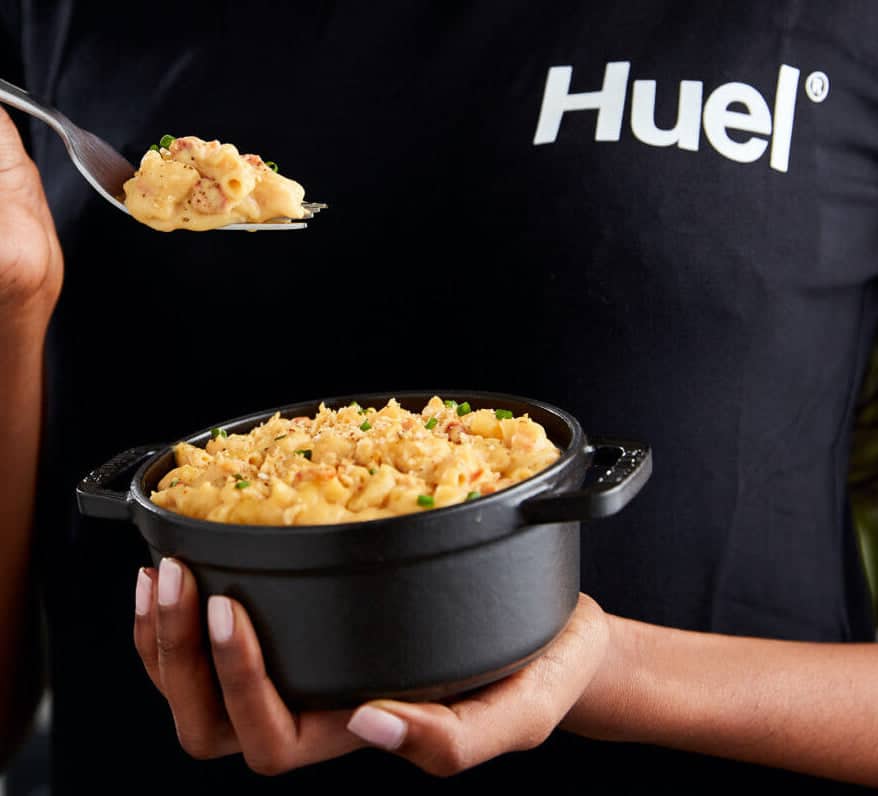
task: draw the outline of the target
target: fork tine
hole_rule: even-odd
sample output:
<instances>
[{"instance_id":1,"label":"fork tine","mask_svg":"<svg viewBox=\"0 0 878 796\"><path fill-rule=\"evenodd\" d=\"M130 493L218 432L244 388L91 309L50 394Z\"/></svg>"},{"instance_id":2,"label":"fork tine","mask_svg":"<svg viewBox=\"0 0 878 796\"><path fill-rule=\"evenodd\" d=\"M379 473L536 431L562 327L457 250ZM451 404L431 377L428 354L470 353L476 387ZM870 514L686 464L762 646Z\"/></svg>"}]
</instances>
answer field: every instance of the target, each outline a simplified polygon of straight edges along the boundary
<instances>
[{"instance_id":1,"label":"fork tine","mask_svg":"<svg viewBox=\"0 0 878 796\"><path fill-rule=\"evenodd\" d=\"M235 231L239 230L256 231L283 231L307 228L307 223L297 220L296 221L275 223L276 222L243 223L231 224L216 228L217 231L228 230Z\"/></svg>"}]
</instances>

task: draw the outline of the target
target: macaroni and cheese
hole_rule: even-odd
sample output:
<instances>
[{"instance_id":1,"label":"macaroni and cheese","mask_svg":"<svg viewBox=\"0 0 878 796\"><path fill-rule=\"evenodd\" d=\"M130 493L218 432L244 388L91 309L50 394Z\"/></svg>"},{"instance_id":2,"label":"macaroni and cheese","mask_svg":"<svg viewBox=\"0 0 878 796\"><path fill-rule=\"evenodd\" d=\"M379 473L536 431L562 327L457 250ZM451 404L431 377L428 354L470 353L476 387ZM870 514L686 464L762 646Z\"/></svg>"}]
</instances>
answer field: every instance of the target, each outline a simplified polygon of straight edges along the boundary
<instances>
[{"instance_id":1,"label":"macaroni and cheese","mask_svg":"<svg viewBox=\"0 0 878 796\"><path fill-rule=\"evenodd\" d=\"M259 223L278 218L300 219L308 215L302 205L304 190L300 184L277 173L257 155L239 153L234 145L190 136L172 139L167 135L162 144L146 152L137 171L123 186L126 207L135 219L161 232L179 229L202 231L236 223Z\"/></svg>"},{"instance_id":2,"label":"macaroni and cheese","mask_svg":"<svg viewBox=\"0 0 878 796\"><path fill-rule=\"evenodd\" d=\"M315 417L282 418L278 413L246 434L230 434L215 428L204 449L181 441L174 448L176 466L161 479L151 497L158 506L196 518L228 523L268 525L305 525L338 523L387 517L452 505L484 496L526 479L553 463L561 452L548 438L543 427L525 415L516 417L506 410L477 409L433 396L420 413L409 412L393 399L380 409L354 404L334 411L322 404Z\"/></svg>"}]
</instances>

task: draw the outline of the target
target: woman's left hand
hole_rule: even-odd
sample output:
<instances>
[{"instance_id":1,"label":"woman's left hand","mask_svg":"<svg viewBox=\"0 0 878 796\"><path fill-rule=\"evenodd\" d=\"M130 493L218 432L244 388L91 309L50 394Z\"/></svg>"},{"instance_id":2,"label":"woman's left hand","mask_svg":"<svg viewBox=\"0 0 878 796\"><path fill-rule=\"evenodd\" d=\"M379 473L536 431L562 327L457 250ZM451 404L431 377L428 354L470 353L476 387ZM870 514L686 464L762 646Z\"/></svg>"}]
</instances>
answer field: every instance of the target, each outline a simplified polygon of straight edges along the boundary
<instances>
[{"instance_id":1,"label":"woman's left hand","mask_svg":"<svg viewBox=\"0 0 878 796\"><path fill-rule=\"evenodd\" d=\"M519 671L499 682L449 704L411 703L377 699L358 708L347 725L348 729L370 745L391 751L434 775L451 776L507 752L527 750L540 745L559 724L585 691L605 657L609 641L609 629L606 616L594 600L580 593L577 608L561 634L541 656Z\"/></svg>"},{"instance_id":2,"label":"woman's left hand","mask_svg":"<svg viewBox=\"0 0 878 796\"><path fill-rule=\"evenodd\" d=\"M191 572L179 561L164 559L159 573L152 569L141 570L136 591L135 644L150 677L169 704L182 748L195 758L206 759L241 753L253 771L270 776L346 754L367 745L387 749L438 776L449 776L506 752L532 748L546 739L584 692L607 655L609 635L608 618L593 600L583 595L566 627L539 658L503 680L446 704L376 700L351 710L290 712L266 674L259 642L243 606L228 597L212 596L208 602L209 649L203 642L197 586ZM210 654L217 674L213 677Z\"/></svg>"}]
</instances>

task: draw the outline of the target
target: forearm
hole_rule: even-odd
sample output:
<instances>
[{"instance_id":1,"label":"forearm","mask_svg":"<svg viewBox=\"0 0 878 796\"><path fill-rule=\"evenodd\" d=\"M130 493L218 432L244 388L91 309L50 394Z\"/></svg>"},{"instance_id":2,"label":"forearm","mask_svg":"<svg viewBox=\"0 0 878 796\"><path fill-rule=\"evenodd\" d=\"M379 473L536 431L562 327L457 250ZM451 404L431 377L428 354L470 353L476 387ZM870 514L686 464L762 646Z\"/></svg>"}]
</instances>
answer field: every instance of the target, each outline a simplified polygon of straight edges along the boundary
<instances>
[{"instance_id":1,"label":"forearm","mask_svg":"<svg viewBox=\"0 0 878 796\"><path fill-rule=\"evenodd\" d=\"M757 639L688 632L646 624L610 616L610 652L596 677L561 725L567 730L591 737L649 743L790 769L825 777L878 785L878 648L870 644L821 644Z\"/></svg>"},{"instance_id":2,"label":"forearm","mask_svg":"<svg viewBox=\"0 0 878 796\"><path fill-rule=\"evenodd\" d=\"M43 399L43 354L47 312L42 309L37 311L7 312L0 316L0 335L5 343L0 348L0 383L2 387L0 406L0 426L3 430L4 455L0 457L0 610L4 619L0 624L0 750L10 750L29 722L38 692L39 678L39 637L32 568L32 526L35 498Z\"/></svg>"}]
</instances>

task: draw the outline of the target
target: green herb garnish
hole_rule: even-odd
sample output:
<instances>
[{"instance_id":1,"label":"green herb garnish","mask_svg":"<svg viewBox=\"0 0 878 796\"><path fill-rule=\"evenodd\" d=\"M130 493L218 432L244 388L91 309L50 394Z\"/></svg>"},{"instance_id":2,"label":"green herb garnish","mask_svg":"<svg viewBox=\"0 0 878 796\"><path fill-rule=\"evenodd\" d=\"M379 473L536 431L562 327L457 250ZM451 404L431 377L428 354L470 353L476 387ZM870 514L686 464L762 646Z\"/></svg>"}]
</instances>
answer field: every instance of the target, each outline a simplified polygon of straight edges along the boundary
<instances>
[{"instance_id":1,"label":"green herb garnish","mask_svg":"<svg viewBox=\"0 0 878 796\"><path fill-rule=\"evenodd\" d=\"M278 171L278 166L276 162L271 161L267 161L266 163L265 161L265 166L272 170L273 172L277 173Z\"/></svg>"},{"instance_id":2,"label":"green herb garnish","mask_svg":"<svg viewBox=\"0 0 878 796\"><path fill-rule=\"evenodd\" d=\"M419 506L426 507L430 507L434 506L434 498L429 495L419 495L417 498L417 502Z\"/></svg>"},{"instance_id":3,"label":"green herb garnish","mask_svg":"<svg viewBox=\"0 0 878 796\"><path fill-rule=\"evenodd\" d=\"M250 482L247 480L240 480L236 482L235 487L237 489L244 489L250 486Z\"/></svg>"},{"instance_id":4,"label":"green herb garnish","mask_svg":"<svg viewBox=\"0 0 878 796\"><path fill-rule=\"evenodd\" d=\"M360 430L361 430L365 432L371 429L372 427L368 420L366 420L359 426Z\"/></svg>"},{"instance_id":5,"label":"green herb garnish","mask_svg":"<svg viewBox=\"0 0 878 796\"><path fill-rule=\"evenodd\" d=\"M425 428L429 430L435 428L438 423L438 418L434 416L429 419L425 424Z\"/></svg>"},{"instance_id":6,"label":"green herb garnish","mask_svg":"<svg viewBox=\"0 0 878 796\"><path fill-rule=\"evenodd\" d=\"M464 402L459 404L456 409L458 416L462 416L467 414L471 412L471 407L468 402Z\"/></svg>"},{"instance_id":7,"label":"green herb garnish","mask_svg":"<svg viewBox=\"0 0 878 796\"><path fill-rule=\"evenodd\" d=\"M172 488L178 484L180 480L179 478L174 478L170 483L168 488Z\"/></svg>"},{"instance_id":8,"label":"green herb garnish","mask_svg":"<svg viewBox=\"0 0 878 796\"><path fill-rule=\"evenodd\" d=\"M498 420L506 419L510 419L514 416L512 411L504 409L495 409L495 415Z\"/></svg>"},{"instance_id":9,"label":"green herb garnish","mask_svg":"<svg viewBox=\"0 0 878 796\"><path fill-rule=\"evenodd\" d=\"M456 408L458 405L456 401L450 399L446 399L443 403L448 408Z\"/></svg>"},{"instance_id":10,"label":"green herb garnish","mask_svg":"<svg viewBox=\"0 0 878 796\"><path fill-rule=\"evenodd\" d=\"M243 475L239 473L234 473L233 476L237 482L245 479L244 478Z\"/></svg>"},{"instance_id":11,"label":"green herb garnish","mask_svg":"<svg viewBox=\"0 0 878 796\"><path fill-rule=\"evenodd\" d=\"M210 434L212 439L215 439L219 437L227 438L228 434L226 430L223 428L216 427L211 429Z\"/></svg>"},{"instance_id":12,"label":"green herb garnish","mask_svg":"<svg viewBox=\"0 0 878 796\"><path fill-rule=\"evenodd\" d=\"M160 144L159 144L162 148L166 148L170 146L176 138L170 135L164 135L160 140Z\"/></svg>"},{"instance_id":13,"label":"green herb garnish","mask_svg":"<svg viewBox=\"0 0 878 796\"><path fill-rule=\"evenodd\" d=\"M378 471L374 468L369 468L368 472L369 472L370 475L373 475Z\"/></svg>"},{"instance_id":14,"label":"green herb garnish","mask_svg":"<svg viewBox=\"0 0 878 796\"><path fill-rule=\"evenodd\" d=\"M467 494L467 495L465 499L466 501L470 501L478 498L481 497L481 493L477 491L472 491Z\"/></svg>"},{"instance_id":15,"label":"green herb garnish","mask_svg":"<svg viewBox=\"0 0 878 796\"><path fill-rule=\"evenodd\" d=\"M152 144L149 148L150 151L157 151L159 150L159 146L156 144Z\"/></svg>"},{"instance_id":16,"label":"green herb garnish","mask_svg":"<svg viewBox=\"0 0 878 796\"><path fill-rule=\"evenodd\" d=\"M285 433L279 435L274 438L274 441L278 441L283 439L287 436L289 436Z\"/></svg>"},{"instance_id":17,"label":"green herb garnish","mask_svg":"<svg viewBox=\"0 0 878 796\"><path fill-rule=\"evenodd\" d=\"M310 460L312 459L312 449L297 449L293 452L297 455L302 455L305 459Z\"/></svg>"}]
</instances>

